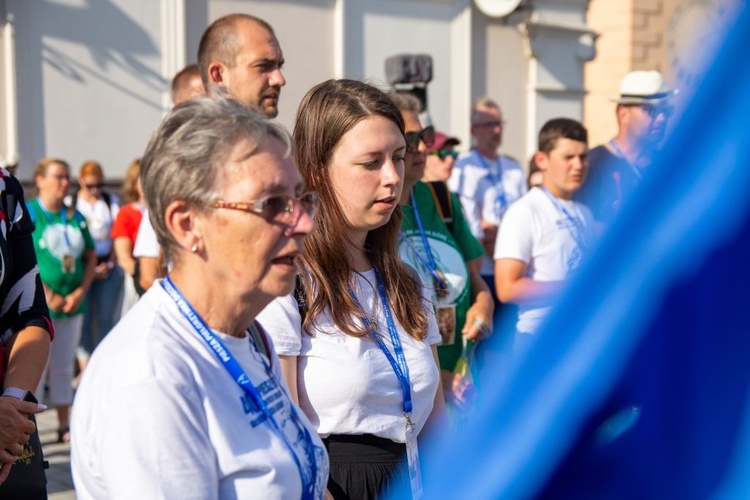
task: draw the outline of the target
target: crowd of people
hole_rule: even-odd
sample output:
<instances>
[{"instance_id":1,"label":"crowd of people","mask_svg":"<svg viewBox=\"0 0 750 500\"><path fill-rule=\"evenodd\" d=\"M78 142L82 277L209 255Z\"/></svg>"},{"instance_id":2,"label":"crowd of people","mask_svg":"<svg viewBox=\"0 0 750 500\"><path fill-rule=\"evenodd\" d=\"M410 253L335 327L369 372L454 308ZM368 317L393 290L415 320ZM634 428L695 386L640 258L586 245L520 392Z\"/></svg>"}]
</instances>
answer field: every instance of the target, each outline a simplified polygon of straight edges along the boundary
<instances>
[{"instance_id":1,"label":"crowd of people","mask_svg":"<svg viewBox=\"0 0 750 500\"><path fill-rule=\"evenodd\" d=\"M78 498L250 498L374 498L406 485L416 499L423 493L419 458L425 438L460 432L482 390L482 365L493 358L477 356L503 318L515 314L514 348L532 341L556 295L582 263L645 172L664 135L673 91L656 72L632 72L624 78L616 104L618 135L589 154L587 130L576 120L558 117L543 125L528 177L518 161L500 153L505 123L500 105L488 98L477 99L470 111L473 147L459 155L460 140L425 123L421 101L412 95L352 80L328 80L309 89L298 110L293 136L274 121L285 81L283 52L272 27L260 18L238 13L215 20L201 37L196 65L186 67L172 79L173 109L157 127L142 156L127 168L122 200L103 189L102 165L90 160L79 169L76 194L71 194L71 167L59 157L40 160L34 175L38 196L25 203L19 184L2 169L2 194L3 316L2 344L7 362L0 416L10 427L0 435L1 493L11 487L24 448L39 442L32 420L45 393L57 412L60 442L71 442L73 474ZM17 287L23 285L30 299L17 301Z\"/></svg>"}]
</instances>

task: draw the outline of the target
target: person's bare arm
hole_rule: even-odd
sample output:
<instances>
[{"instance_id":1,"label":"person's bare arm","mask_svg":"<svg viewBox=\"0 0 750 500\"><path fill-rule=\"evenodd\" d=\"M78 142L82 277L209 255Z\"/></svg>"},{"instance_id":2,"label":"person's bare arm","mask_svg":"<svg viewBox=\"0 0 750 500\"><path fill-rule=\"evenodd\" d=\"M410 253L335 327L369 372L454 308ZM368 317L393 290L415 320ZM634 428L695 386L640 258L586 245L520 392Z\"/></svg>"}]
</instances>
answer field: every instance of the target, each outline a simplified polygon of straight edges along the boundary
<instances>
[{"instance_id":1,"label":"person's bare arm","mask_svg":"<svg viewBox=\"0 0 750 500\"><path fill-rule=\"evenodd\" d=\"M97 263L97 258L93 249L86 250L84 261L84 276L81 284L69 294L65 298L65 303L61 311L68 314L76 311L85 297L87 292L94 281Z\"/></svg>"},{"instance_id":2,"label":"person's bare arm","mask_svg":"<svg viewBox=\"0 0 750 500\"><path fill-rule=\"evenodd\" d=\"M485 254L491 257L494 255L494 249L498 232L499 227L493 223L483 220L480 221L480 226L484 234L484 236L480 240L485 251Z\"/></svg>"},{"instance_id":3,"label":"person's bare arm","mask_svg":"<svg viewBox=\"0 0 750 500\"><path fill-rule=\"evenodd\" d=\"M114 239L113 246L117 263L128 275L132 276L135 271L135 260L132 255L133 245L131 241L128 237L119 237Z\"/></svg>"},{"instance_id":4,"label":"person's bare arm","mask_svg":"<svg viewBox=\"0 0 750 500\"><path fill-rule=\"evenodd\" d=\"M280 366L282 374L285 380L290 393L291 398L296 405L299 405L299 401L297 383L297 356L279 355L280 362Z\"/></svg>"},{"instance_id":5,"label":"person's bare arm","mask_svg":"<svg viewBox=\"0 0 750 500\"><path fill-rule=\"evenodd\" d=\"M498 297L501 302L510 303L546 302L562 289L563 281L539 281L526 277L527 264L519 260L507 258L495 260L495 280Z\"/></svg>"},{"instance_id":6,"label":"person's bare arm","mask_svg":"<svg viewBox=\"0 0 750 500\"><path fill-rule=\"evenodd\" d=\"M468 310L466 316L466 322L462 329L462 334L469 340L475 340L491 333L494 310L494 301L488 286L478 271L483 256L466 263L469 269L470 291L472 304ZM480 325L485 325L483 329Z\"/></svg>"},{"instance_id":7,"label":"person's bare arm","mask_svg":"<svg viewBox=\"0 0 750 500\"><path fill-rule=\"evenodd\" d=\"M144 290L148 290L159 276L159 258L149 257L138 257L139 267L139 284Z\"/></svg>"},{"instance_id":8,"label":"person's bare arm","mask_svg":"<svg viewBox=\"0 0 750 500\"><path fill-rule=\"evenodd\" d=\"M52 289L45 285L43 285L44 287L45 298L48 308L54 312L58 313L62 312L62 310L65 304L65 297L53 291Z\"/></svg>"},{"instance_id":9,"label":"person's bare arm","mask_svg":"<svg viewBox=\"0 0 750 500\"><path fill-rule=\"evenodd\" d=\"M49 355L50 345L50 333L40 327L30 326L14 334L6 345L6 349L9 354L8 359L8 367L4 381L4 387L16 387L24 390L35 391L40 379Z\"/></svg>"},{"instance_id":10,"label":"person's bare arm","mask_svg":"<svg viewBox=\"0 0 750 500\"><path fill-rule=\"evenodd\" d=\"M33 392L36 388L45 366L50 349L50 333L39 326L28 326L11 337L5 346L8 356L8 368L4 380L3 389L12 387ZM45 406L8 396L0 397L0 484L6 479L12 464L23 451L23 445L28 442L35 429L33 422L27 416L45 410Z\"/></svg>"}]
</instances>

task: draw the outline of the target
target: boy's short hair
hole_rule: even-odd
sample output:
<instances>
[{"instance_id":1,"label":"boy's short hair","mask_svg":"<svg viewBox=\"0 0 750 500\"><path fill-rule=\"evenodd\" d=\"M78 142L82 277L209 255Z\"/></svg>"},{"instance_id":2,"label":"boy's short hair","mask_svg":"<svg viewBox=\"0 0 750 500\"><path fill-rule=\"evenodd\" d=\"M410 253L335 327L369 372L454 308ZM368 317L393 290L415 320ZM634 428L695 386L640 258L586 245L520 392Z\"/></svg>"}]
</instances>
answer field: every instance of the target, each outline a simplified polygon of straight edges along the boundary
<instances>
[{"instance_id":1,"label":"boy's short hair","mask_svg":"<svg viewBox=\"0 0 750 500\"><path fill-rule=\"evenodd\" d=\"M555 118L546 122L540 131L538 141L538 150L548 155L556 146L558 139L563 138L574 140L587 144L588 140L588 136L586 128L579 122L575 120L567 118Z\"/></svg>"}]
</instances>

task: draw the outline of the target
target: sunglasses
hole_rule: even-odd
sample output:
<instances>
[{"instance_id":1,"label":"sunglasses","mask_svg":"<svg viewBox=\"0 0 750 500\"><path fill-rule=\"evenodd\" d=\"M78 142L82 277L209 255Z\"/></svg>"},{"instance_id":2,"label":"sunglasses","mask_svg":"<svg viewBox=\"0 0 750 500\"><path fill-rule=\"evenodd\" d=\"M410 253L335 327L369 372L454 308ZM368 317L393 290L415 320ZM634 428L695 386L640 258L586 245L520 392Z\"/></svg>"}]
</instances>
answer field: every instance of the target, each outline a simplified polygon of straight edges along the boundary
<instances>
[{"instance_id":1,"label":"sunglasses","mask_svg":"<svg viewBox=\"0 0 750 500\"><path fill-rule=\"evenodd\" d=\"M313 217L318 207L318 196L316 192L307 192L298 198L284 195L273 196L260 200L245 202L229 202L222 200L212 200L210 207L237 210L262 216L266 221L278 223L290 227L296 225L303 210L311 217Z\"/></svg>"},{"instance_id":2,"label":"sunglasses","mask_svg":"<svg viewBox=\"0 0 750 500\"><path fill-rule=\"evenodd\" d=\"M454 160L458 157L459 153L457 151L440 149L440 150L433 151L428 154L433 155L434 155L438 156L440 160L444 160L449 156L453 158Z\"/></svg>"},{"instance_id":3,"label":"sunglasses","mask_svg":"<svg viewBox=\"0 0 750 500\"><path fill-rule=\"evenodd\" d=\"M675 110L673 106L669 104L636 104L632 106L641 108L645 112L647 113L652 120L656 118L661 114L667 119L674 115Z\"/></svg>"},{"instance_id":4,"label":"sunglasses","mask_svg":"<svg viewBox=\"0 0 750 500\"><path fill-rule=\"evenodd\" d=\"M92 190L96 189L101 190L103 187L103 183L97 183L95 184L82 184L83 187L88 190Z\"/></svg>"},{"instance_id":5,"label":"sunglasses","mask_svg":"<svg viewBox=\"0 0 750 500\"><path fill-rule=\"evenodd\" d=\"M406 132L404 136L406 144L406 151L409 153L414 153L418 152L419 144L421 140L429 148L434 144L435 138L435 130L433 126L429 126L418 132L412 131Z\"/></svg>"}]
</instances>

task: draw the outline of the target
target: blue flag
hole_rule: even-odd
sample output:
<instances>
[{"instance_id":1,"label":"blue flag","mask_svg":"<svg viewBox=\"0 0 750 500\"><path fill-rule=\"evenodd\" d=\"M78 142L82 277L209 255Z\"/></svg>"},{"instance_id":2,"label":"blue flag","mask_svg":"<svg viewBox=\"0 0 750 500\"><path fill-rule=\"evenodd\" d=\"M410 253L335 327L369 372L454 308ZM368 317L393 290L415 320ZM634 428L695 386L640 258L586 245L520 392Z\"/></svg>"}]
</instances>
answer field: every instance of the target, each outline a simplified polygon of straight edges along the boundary
<instances>
[{"instance_id":1,"label":"blue flag","mask_svg":"<svg viewBox=\"0 0 750 500\"><path fill-rule=\"evenodd\" d=\"M513 372L503 383L493 384L491 373L483 381L484 396L468 431L452 439L435 439L432 448L425 450L425 498L708 498L750 498L750 300L750 158L750 10L743 6L732 30L664 148L598 248L551 313L531 348L516 360Z\"/></svg>"}]
</instances>

